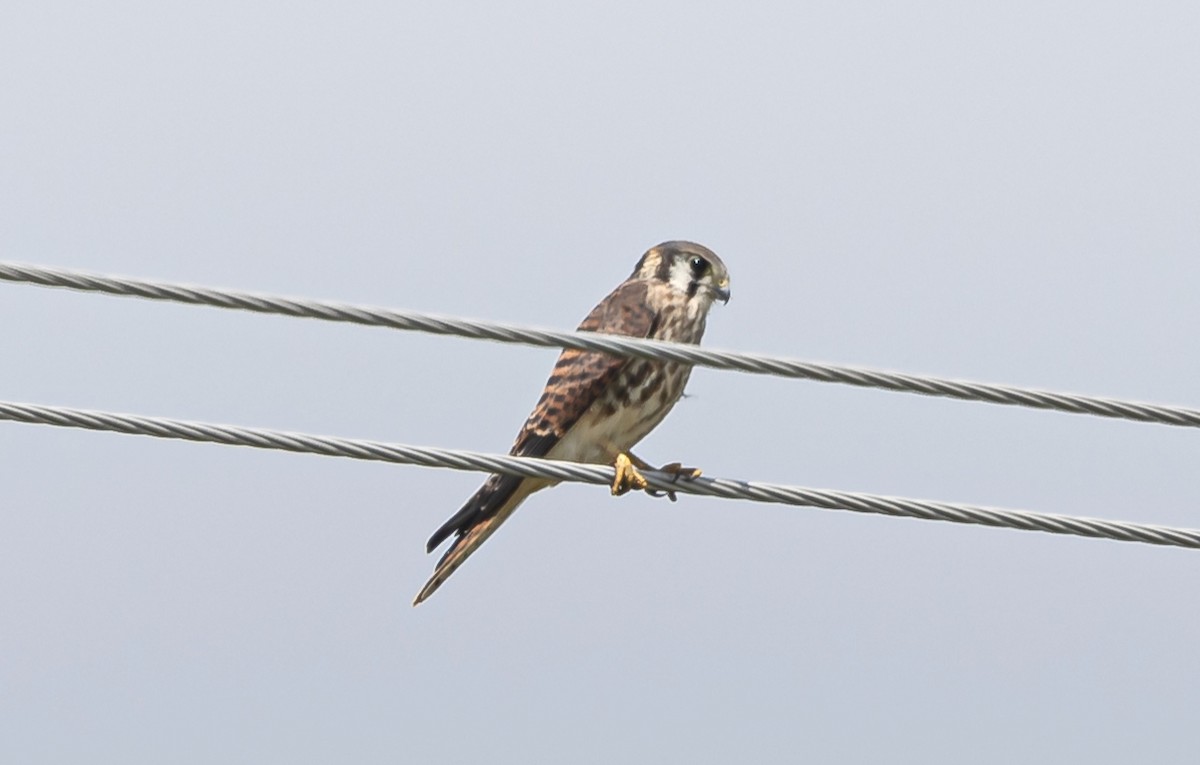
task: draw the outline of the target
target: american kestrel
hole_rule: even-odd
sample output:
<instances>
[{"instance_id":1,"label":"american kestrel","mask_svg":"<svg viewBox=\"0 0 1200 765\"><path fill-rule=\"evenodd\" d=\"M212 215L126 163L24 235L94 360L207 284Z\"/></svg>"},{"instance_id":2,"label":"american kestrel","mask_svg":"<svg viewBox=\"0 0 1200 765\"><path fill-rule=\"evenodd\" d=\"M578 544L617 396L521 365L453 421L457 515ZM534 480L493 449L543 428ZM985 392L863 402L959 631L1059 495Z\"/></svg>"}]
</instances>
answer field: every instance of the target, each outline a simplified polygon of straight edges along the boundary
<instances>
[{"instance_id":1,"label":"american kestrel","mask_svg":"<svg viewBox=\"0 0 1200 765\"><path fill-rule=\"evenodd\" d=\"M628 451L660 423L681 396L691 371L691 365L615 356L599 352L568 349L562 352L534 409L517 436L511 455L613 465L617 472L612 489L613 495L648 486L637 469L650 467ZM582 322L577 330L696 344L700 343L708 312L715 300L729 301L729 274L717 254L694 242L669 241L652 248L642 256L630 277L599 303ZM532 493L558 482L547 480L495 474L427 541L428 553L453 535L453 542L414 601L415 606L429 597ZM700 471L673 464L663 469L694 478Z\"/></svg>"}]
</instances>

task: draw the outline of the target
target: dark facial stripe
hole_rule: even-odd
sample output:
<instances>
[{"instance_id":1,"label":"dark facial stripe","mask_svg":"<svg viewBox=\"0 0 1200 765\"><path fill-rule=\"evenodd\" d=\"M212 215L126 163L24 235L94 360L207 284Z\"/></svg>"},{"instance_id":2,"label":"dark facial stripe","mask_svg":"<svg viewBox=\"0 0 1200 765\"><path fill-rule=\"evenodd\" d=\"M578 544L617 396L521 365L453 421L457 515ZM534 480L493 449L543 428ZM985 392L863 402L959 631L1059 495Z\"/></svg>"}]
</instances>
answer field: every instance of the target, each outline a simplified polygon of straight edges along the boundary
<instances>
[{"instance_id":1,"label":"dark facial stripe","mask_svg":"<svg viewBox=\"0 0 1200 765\"><path fill-rule=\"evenodd\" d=\"M662 282L668 282L672 259L668 254L660 251L659 254L660 259L655 274L655 279Z\"/></svg>"},{"instance_id":2,"label":"dark facial stripe","mask_svg":"<svg viewBox=\"0 0 1200 765\"><path fill-rule=\"evenodd\" d=\"M687 290L687 295L689 299L695 297L696 294L700 285L699 281L693 280L689 283Z\"/></svg>"}]
</instances>

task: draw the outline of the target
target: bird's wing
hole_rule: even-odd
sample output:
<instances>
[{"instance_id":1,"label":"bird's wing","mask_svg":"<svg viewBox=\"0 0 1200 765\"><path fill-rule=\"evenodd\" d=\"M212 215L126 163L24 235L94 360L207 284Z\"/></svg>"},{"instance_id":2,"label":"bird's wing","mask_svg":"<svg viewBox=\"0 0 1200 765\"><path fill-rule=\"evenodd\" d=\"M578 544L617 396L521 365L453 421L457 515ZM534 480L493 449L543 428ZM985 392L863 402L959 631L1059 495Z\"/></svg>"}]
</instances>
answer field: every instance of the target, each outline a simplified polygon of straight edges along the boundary
<instances>
[{"instance_id":1,"label":"bird's wing","mask_svg":"<svg viewBox=\"0 0 1200 765\"><path fill-rule=\"evenodd\" d=\"M567 349L560 356L547 382L542 396L520 432L510 453L515 456L544 457L595 402L627 362L628 358L597 352ZM463 507L432 535L427 544L430 552L453 534L458 536L439 562L433 575L413 603L418 604L434 592L472 552L480 546L527 496L554 482L543 480L496 474L491 476ZM647 285L639 280L624 283L598 304L579 326L579 330L646 338L653 334L658 319L646 302Z\"/></svg>"}]
</instances>

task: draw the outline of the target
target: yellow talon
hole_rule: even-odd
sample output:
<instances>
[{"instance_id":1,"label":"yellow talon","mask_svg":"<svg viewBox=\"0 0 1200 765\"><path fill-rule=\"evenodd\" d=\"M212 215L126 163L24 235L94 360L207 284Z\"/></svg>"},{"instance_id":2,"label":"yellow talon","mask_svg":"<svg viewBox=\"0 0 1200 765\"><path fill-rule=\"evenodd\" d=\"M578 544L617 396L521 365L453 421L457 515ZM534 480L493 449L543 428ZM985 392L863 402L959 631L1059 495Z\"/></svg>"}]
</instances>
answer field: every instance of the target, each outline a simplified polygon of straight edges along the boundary
<instances>
[{"instance_id":1,"label":"yellow talon","mask_svg":"<svg viewBox=\"0 0 1200 765\"><path fill-rule=\"evenodd\" d=\"M673 462L658 468L659 472L670 474L672 483L676 482L681 478L688 480L694 479L701 476L701 470L697 468L687 467L682 466L681 463ZM654 497L667 496L671 502L676 502L676 492L668 489L663 491L647 488L646 492Z\"/></svg>"},{"instance_id":2,"label":"yellow talon","mask_svg":"<svg viewBox=\"0 0 1200 765\"><path fill-rule=\"evenodd\" d=\"M648 483L634 465L628 454L623 452L617 455L614 465L616 473L611 489L612 495L617 496L623 495L631 490L644 490L648 487Z\"/></svg>"},{"instance_id":3,"label":"yellow talon","mask_svg":"<svg viewBox=\"0 0 1200 765\"><path fill-rule=\"evenodd\" d=\"M694 479L701 476L702 472L699 468L687 467L682 466L680 462L674 462L660 467L658 471L672 474L676 480L679 478L690 479Z\"/></svg>"}]
</instances>

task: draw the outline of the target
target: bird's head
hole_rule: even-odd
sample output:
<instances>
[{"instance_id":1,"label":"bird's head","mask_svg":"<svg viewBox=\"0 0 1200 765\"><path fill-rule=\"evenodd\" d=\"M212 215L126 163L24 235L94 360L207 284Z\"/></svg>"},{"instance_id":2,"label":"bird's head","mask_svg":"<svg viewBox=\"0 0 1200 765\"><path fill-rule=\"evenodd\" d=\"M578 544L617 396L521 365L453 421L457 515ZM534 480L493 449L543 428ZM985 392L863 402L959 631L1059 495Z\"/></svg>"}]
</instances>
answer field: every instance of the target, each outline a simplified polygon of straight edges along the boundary
<instances>
[{"instance_id":1,"label":"bird's head","mask_svg":"<svg viewBox=\"0 0 1200 765\"><path fill-rule=\"evenodd\" d=\"M716 299L726 304L730 297L730 282L728 272L723 262L714 252L699 244L687 241L668 241L649 249L639 261L631 278L662 282L666 283L670 288L686 295L688 300L699 300L705 309Z\"/></svg>"}]
</instances>

